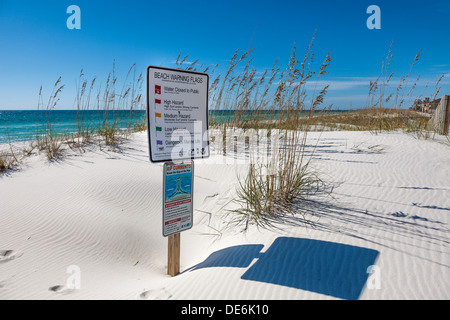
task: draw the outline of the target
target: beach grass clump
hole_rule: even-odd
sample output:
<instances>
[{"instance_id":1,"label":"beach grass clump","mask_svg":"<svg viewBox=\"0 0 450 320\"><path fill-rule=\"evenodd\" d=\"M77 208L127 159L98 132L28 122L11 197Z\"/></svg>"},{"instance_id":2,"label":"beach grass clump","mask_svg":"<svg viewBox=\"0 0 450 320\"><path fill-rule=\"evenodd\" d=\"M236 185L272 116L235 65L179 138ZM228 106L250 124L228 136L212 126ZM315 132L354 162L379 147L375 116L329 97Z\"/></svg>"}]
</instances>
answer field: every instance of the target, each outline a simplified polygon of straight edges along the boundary
<instances>
[{"instance_id":1,"label":"beach grass clump","mask_svg":"<svg viewBox=\"0 0 450 320\"><path fill-rule=\"evenodd\" d=\"M0 150L0 174L12 169L17 165L19 161L14 150L13 146L11 142L8 126L8 125L5 120L6 135L7 133L9 150L5 149Z\"/></svg>"},{"instance_id":2,"label":"beach grass clump","mask_svg":"<svg viewBox=\"0 0 450 320\"><path fill-rule=\"evenodd\" d=\"M108 75L105 85L98 85L97 76L90 80L86 78L83 69L80 72L76 87L75 103L76 111L76 121L74 127L62 129L55 119L54 112L60 99L60 95L66 85L62 85L61 76L55 83L48 101L44 103L42 85L39 92L36 122L36 148L46 154L48 160L54 160L61 157L66 146L78 148L81 152L88 145L97 143L100 149L107 147L115 151L120 149L120 144L127 139L130 133L146 129L146 118L144 112L136 122L134 112L144 110L142 95L143 78L142 73L137 77L135 63L130 68L119 93L117 89L117 77L114 63L111 71Z\"/></svg>"},{"instance_id":3,"label":"beach grass clump","mask_svg":"<svg viewBox=\"0 0 450 320\"><path fill-rule=\"evenodd\" d=\"M84 75L83 69L81 69L77 85L77 89L75 102L77 111L76 118L76 131L72 135L71 144L81 149L86 145L92 142L93 135L95 132L93 125L93 120L90 116L91 98L97 78L95 77L90 81L85 78Z\"/></svg>"},{"instance_id":4,"label":"beach grass clump","mask_svg":"<svg viewBox=\"0 0 450 320\"><path fill-rule=\"evenodd\" d=\"M338 130L357 131L370 131L375 133L399 130L403 130L407 132L418 132L426 129L429 120L429 116L413 110L405 109L393 109L387 108L383 109L375 108L365 108L363 109L353 110L343 113L327 113L319 114L310 119L303 120L311 124L312 128L317 128L328 131Z\"/></svg>"},{"instance_id":5,"label":"beach grass clump","mask_svg":"<svg viewBox=\"0 0 450 320\"><path fill-rule=\"evenodd\" d=\"M415 65L419 62L421 54L421 50L416 54L410 66L408 74L399 77L397 86L393 85L395 71L391 71L391 63L394 54L393 49L394 41L390 46L387 54L382 61L381 71L379 75L374 81L370 81L369 91L366 102L366 108L361 110L364 114L365 118L362 122L364 127L376 134L382 132L400 130L410 133L414 133L419 137L429 137L429 133L427 127L429 116L415 111L412 107L421 99L423 94L417 95L416 92L421 76L419 75L411 81L412 71ZM444 75L442 75L437 81L435 85L434 94L432 94L432 101L435 100L440 90L440 83ZM428 84L425 88L427 90Z\"/></svg>"},{"instance_id":6,"label":"beach grass clump","mask_svg":"<svg viewBox=\"0 0 450 320\"><path fill-rule=\"evenodd\" d=\"M311 168L310 162L293 165L289 165L282 168L278 167L276 170L264 164L250 164L248 172L244 179L239 179L239 184L237 190L237 197L234 202L239 204L239 208L231 210L234 215L230 222L231 225L245 225L245 230L251 224L261 227L273 226L287 215L296 216L300 214L304 217L308 209L302 205L303 201L307 201L310 197L319 193L327 189L325 182L321 179L319 174Z\"/></svg>"},{"instance_id":7,"label":"beach grass clump","mask_svg":"<svg viewBox=\"0 0 450 320\"><path fill-rule=\"evenodd\" d=\"M98 116L96 132L102 137L105 145L110 147L114 150L117 150L119 146L128 136L132 132L142 130L146 128L146 124L145 117L140 117L139 121L133 124L133 111L143 109L142 89L144 78L142 72L136 80L136 65L134 64L130 67L123 84L120 92L116 92L117 80L118 80L115 71L115 62L112 71L108 76L103 92L99 91L97 98L97 112ZM125 112L129 112L128 120L126 124L122 123L119 115Z\"/></svg>"},{"instance_id":8,"label":"beach grass clump","mask_svg":"<svg viewBox=\"0 0 450 320\"><path fill-rule=\"evenodd\" d=\"M311 129L326 130L330 130L369 131L375 134L399 130L413 134L420 138L427 138L431 135L428 129L428 123L430 115L414 110L413 106L421 99L422 95L417 96L416 92L420 79L420 75L412 81L411 80L413 67L420 61L421 50L416 54L410 66L408 74L401 76L394 77L395 72L391 70L391 65L394 54L393 47L394 43L392 42L387 53L382 60L380 73L374 80L370 81L366 104L364 108L342 113L325 112L320 114L316 114L312 119L302 119L313 125ZM434 87L434 92L432 100L435 100L440 90L439 84L443 78L443 74L437 81ZM394 84L395 79L398 79L398 84Z\"/></svg>"},{"instance_id":9,"label":"beach grass clump","mask_svg":"<svg viewBox=\"0 0 450 320\"><path fill-rule=\"evenodd\" d=\"M3 173L14 168L14 167L18 162L18 161L14 154L11 153L6 151L0 151L0 173Z\"/></svg>"},{"instance_id":10,"label":"beach grass clump","mask_svg":"<svg viewBox=\"0 0 450 320\"><path fill-rule=\"evenodd\" d=\"M265 73L270 75L267 90L262 90L262 96L258 93L264 84L260 79L256 79L247 59L247 53L238 60L247 62L241 74L230 76L235 79L230 85L222 85L216 101L222 101L224 93L234 99L225 99L226 103L235 103L239 112L235 112L232 119L221 125L224 143L229 130L237 131L251 128L256 130L258 136L267 137L267 156L261 157L261 154L250 152L248 171L244 179L240 177L235 202L238 208L231 210L235 217L231 221L232 225L244 223L247 227L251 222L259 226L270 226L281 217L289 213L294 215L301 212L301 199L307 198L321 189L324 185L318 174L312 169L310 153L306 150L308 133L311 125L309 121L317 112L328 108L321 107L329 86L317 88L318 79L326 74L332 58L327 54L318 71L312 71L314 37L307 49L302 61L297 60L295 45L285 71L280 72L276 65L269 71ZM307 92L307 82L316 80L315 90ZM230 64L230 70L236 66L237 53ZM275 90L270 90L271 85L277 83ZM233 94L232 89L238 90ZM250 113L250 118L245 118Z\"/></svg>"},{"instance_id":11,"label":"beach grass clump","mask_svg":"<svg viewBox=\"0 0 450 320\"><path fill-rule=\"evenodd\" d=\"M43 102L42 85L39 92L37 120L37 127L36 138L37 146L39 151L45 151L48 160L55 160L61 156L63 142L65 138L63 133L57 130L53 121L52 120L52 115L59 101L59 97L65 85L61 84L61 76L55 83L47 103L45 107ZM39 110L43 111L42 117L40 118Z\"/></svg>"}]
</instances>

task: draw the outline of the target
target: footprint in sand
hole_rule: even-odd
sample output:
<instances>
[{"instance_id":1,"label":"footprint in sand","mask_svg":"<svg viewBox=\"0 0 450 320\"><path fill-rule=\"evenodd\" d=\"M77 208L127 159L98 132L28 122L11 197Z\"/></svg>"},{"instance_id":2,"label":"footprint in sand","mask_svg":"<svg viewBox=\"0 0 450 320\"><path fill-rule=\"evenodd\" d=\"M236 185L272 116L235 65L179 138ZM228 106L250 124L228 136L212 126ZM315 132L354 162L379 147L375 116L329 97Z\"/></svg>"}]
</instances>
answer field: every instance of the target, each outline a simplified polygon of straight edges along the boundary
<instances>
[{"instance_id":1,"label":"footprint in sand","mask_svg":"<svg viewBox=\"0 0 450 320\"><path fill-rule=\"evenodd\" d=\"M0 250L0 263L4 263L13 260L18 257L16 252L13 250Z\"/></svg>"},{"instance_id":2,"label":"footprint in sand","mask_svg":"<svg viewBox=\"0 0 450 320\"><path fill-rule=\"evenodd\" d=\"M140 294L140 298L142 299L149 300L167 300L171 298L172 296L173 295L164 288L159 288L161 289L157 289L146 291Z\"/></svg>"},{"instance_id":3,"label":"footprint in sand","mask_svg":"<svg viewBox=\"0 0 450 320\"><path fill-rule=\"evenodd\" d=\"M51 287L48 290L52 292L54 292L60 294L69 294L75 291L76 290L70 289L62 285L56 285Z\"/></svg>"}]
</instances>

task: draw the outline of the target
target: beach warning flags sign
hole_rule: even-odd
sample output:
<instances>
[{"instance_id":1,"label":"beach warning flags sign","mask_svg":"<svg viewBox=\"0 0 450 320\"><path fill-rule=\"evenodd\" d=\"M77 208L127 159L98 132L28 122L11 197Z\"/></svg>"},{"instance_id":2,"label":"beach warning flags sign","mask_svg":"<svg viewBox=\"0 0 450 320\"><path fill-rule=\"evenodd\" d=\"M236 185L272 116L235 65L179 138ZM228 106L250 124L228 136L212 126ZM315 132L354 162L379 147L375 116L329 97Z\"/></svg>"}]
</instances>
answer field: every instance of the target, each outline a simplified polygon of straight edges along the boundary
<instances>
[{"instance_id":1,"label":"beach warning flags sign","mask_svg":"<svg viewBox=\"0 0 450 320\"><path fill-rule=\"evenodd\" d=\"M150 162L162 162L199 159L209 158L208 113L209 74L204 73L152 66L147 67L147 111L149 152ZM163 146L156 141L163 141Z\"/></svg>"}]
</instances>

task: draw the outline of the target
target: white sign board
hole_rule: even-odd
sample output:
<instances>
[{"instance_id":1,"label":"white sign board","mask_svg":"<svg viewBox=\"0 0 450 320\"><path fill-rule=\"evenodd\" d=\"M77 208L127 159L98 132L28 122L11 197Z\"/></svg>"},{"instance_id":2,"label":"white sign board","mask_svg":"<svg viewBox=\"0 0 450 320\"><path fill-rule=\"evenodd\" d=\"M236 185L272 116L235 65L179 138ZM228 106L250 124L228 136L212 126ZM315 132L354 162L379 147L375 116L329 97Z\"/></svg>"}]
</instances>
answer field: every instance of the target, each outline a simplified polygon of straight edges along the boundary
<instances>
[{"instance_id":1,"label":"white sign board","mask_svg":"<svg viewBox=\"0 0 450 320\"><path fill-rule=\"evenodd\" d=\"M170 163L164 163L163 194L163 236L167 236L181 232L192 228L193 224L193 175L194 164L193 161L178 164Z\"/></svg>"},{"instance_id":2,"label":"white sign board","mask_svg":"<svg viewBox=\"0 0 450 320\"><path fill-rule=\"evenodd\" d=\"M159 67L149 66L147 70L147 104L149 151L151 162L164 162L177 160L205 158L209 156L208 117L208 90L209 78L208 74Z\"/></svg>"}]
</instances>

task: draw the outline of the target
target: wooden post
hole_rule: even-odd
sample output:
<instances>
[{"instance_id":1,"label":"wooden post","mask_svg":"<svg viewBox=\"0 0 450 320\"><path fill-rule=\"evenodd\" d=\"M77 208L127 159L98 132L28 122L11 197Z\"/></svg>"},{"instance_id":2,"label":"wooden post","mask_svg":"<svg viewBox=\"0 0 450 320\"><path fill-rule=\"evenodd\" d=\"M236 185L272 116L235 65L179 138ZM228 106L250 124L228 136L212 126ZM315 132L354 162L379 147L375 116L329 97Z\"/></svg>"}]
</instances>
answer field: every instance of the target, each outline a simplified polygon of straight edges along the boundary
<instances>
[{"instance_id":1,"label":"wooden post","mask_svg":"<svg viewBox=\"0 0 450 320\"><path fill-rule=\"evenodd\" d=\"M180 233L179 233L168 236L168 275L172 276L173 277L179 274L180 270Z\"/></svg>"},{"instance_id":2,"label":"wooden post","mask_svg":"<svg viewBox=\"0 0 450 320\"><path fill-rule=\"evenodd\" d=\"M223 151L223 155L226 155L226 148L227 142L226 144L227 136L227 131L226 126L225 124L223 130L222 143Z\"/></svg>"},{"instance_id":3,"label":"wooden post","mask_svg":"<svg viewBox=\"0 0 450 320\"><path fill-rule=\"evenodd\" d=\"M447 135L449 132L448 133L449 121L450 103L450 96L447 96L447 102L446 107L444 111L445 112L444 116L443 131L443 135Z\"/></svg>"},{"instance_id":4,"label":"wooden post","mask_svg":"<svg viewBox=\"0 0 450 320\"><path fill-rule=\"evenodd\" d=\"M250 138L249 136L245 136L245 158L247 161L250 157Z\"/></svg>"},{"instance_id":5,"label":"wooden post","mask_svg":"<svg viewBox=\"0 0 450 320\"><path fill-rule=\"evenodd\" d=\"M257 140L256 142L257 152L259 152L260 139L259 136L259 129L256 134L256 138Z\"/></svg>"}]
</instances>

